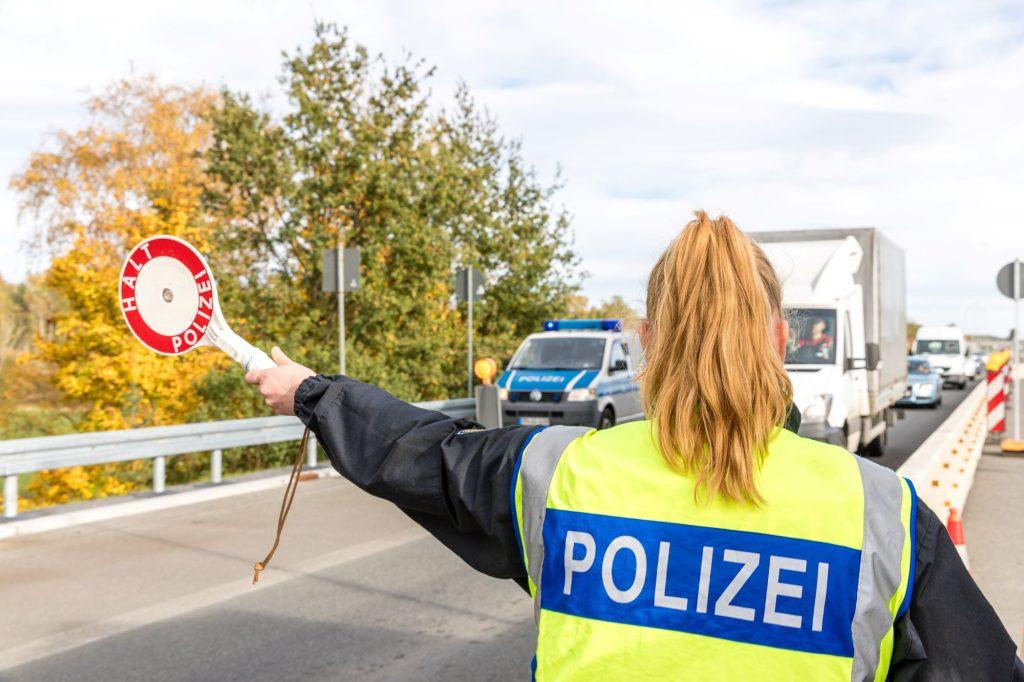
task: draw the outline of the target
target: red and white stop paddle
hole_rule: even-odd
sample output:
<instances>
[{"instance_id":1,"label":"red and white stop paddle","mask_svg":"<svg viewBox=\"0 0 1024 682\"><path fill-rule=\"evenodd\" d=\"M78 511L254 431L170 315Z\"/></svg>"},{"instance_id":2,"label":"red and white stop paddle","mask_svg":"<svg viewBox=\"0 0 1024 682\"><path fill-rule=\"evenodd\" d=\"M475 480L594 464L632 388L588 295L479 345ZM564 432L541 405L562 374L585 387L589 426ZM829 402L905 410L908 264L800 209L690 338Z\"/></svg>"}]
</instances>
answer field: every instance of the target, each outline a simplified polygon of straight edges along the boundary
<instances>
[{"instance_id":1,"label":"red and white stop paddle","mask_svg":"<svg viewBox=\"0 0 1024 682\"><path fill-rule=\"evenodd\" d=\"M167 235L158 235L147 239L135 246L128 255L121 270L118 287L121 311L130 330L141 343L155 352L166 355L180 355L199 346L215 346L241 364L245 371L275 367L275 363L262 351L248 343L232 331L224 319L218 300L215 280L206 261L197 249L182 239Z\"/></svg>"}]
</instances>

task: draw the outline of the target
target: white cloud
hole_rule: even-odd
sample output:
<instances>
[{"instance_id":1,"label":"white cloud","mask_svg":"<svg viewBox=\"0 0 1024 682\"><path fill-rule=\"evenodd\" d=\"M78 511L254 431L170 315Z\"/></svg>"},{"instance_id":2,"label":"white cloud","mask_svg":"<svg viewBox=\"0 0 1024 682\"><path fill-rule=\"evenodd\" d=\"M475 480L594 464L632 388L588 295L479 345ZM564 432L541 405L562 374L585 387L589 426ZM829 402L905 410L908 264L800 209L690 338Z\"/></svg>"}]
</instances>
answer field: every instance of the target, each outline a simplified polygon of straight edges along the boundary
<instances>
[{"instance_id":1,"label":"white cloud","mask_svg":"<svg viewBox=\"0 0 1024 682\"><path fill-rule=\"evenodd\" d=\"M440 67L432 89L443 97L463 78L511 136L522 137L527 158L546 176L561 163L568 185L560 198L575 216L576 242L590 274L585 291L595 299L618 293L638 302L651 260L696 207L728 213L747 229L875 225L907 250L910 315L925 323L961 322L971 330L1005 333L1011 321L1009 306L993 289L998 266L1024 251L1024 231L1016 222L1024 210L1024 96L1017 74L1024 71L1024 18L1011 6L966 2L897 7L889 3L517 3L512 6L466 2L185 3L6 3L0 7L0 174L7 176L41 143L45 130L78 123L80 100L133 69L171 81L202 82L265 93L275 92L281 52L309 41L313 16L348 24L355 39L396 58L404 48ZM17 250L14 199L6 189L0 192L0 275L19 278L26 266Z\"/></svg>"}]
</instances>

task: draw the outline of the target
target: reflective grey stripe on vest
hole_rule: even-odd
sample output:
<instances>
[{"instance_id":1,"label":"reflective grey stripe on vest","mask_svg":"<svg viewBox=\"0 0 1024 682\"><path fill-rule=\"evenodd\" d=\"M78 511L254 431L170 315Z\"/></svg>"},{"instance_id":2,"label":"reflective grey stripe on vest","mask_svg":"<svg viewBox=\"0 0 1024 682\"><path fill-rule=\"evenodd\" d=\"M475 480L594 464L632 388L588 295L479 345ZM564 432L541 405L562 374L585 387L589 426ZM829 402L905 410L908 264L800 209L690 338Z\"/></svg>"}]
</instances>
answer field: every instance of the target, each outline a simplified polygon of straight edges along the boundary
<instances>
[{"instance_id":1,"label":"reflective grey stripe on vest","mask_svg":"<svg viewBox=\"0 0 1024 682\"><path fill-rule=\"evenodd\" d=\"M572 441L591 430L587 427L551 426L535 435L523 453L519 473L519 484L522 501L522 525L520 531L528 562L527 571L536 588L534 604L535 618L539 617L540 588L544 554L543 529L549 486L558 463L564 451Z\"/></svg>"},{"instance_id":2,"label":"reflective grey stripe on vest","mask_svg":"<svg viewBox=\"0 0 1024 682\"><path fill-rule=\"evenodd\" d=\"M901 583L901 563L905 534L901 513L903 494L900 478L892 471L858 456L854 456L859 466L864 492L864 530L856 609L852 630L855 651L851 679L855 681L874 680L879 663L880 647L882 640L894 622L889 603Z\"/></svg>"}]
</instances>

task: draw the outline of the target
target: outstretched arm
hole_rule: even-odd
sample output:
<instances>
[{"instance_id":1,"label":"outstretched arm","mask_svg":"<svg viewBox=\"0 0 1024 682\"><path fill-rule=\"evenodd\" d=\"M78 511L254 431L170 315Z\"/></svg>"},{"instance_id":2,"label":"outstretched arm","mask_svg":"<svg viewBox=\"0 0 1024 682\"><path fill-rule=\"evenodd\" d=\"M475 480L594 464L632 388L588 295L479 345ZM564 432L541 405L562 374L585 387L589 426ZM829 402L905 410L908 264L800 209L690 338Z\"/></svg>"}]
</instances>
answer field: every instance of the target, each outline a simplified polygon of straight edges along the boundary
<instances>
[{"instance_id":1,"label":"outstretched arm","mask_svg":"<svg viewBox=\"0 0 1024 682\"><path fill-rule=\"evenodd\" d=\"M327 453L334 468L359 487L376 496L391 501L474 568L495 577L525 579L525 572L514 532L509 496L516 457L532 429L519 427L485 430L469 419L458 419L412 406L371 385L342 376L314 375L312 371L290 361L276 347L271 355L280 367L248 374L246 380L258 385L268 404L279 413L296 415L310 428Z\"/></svg>"}]
</instances>

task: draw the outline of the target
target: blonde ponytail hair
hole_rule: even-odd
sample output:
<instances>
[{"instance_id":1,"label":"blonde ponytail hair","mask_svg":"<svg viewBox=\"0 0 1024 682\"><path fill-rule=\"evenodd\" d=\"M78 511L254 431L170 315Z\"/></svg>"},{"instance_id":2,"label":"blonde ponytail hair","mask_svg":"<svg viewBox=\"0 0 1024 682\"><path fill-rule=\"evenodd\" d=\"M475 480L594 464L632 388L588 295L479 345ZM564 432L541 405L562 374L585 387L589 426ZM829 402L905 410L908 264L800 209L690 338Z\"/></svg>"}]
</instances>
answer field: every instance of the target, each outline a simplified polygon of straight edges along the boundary
<instances>
[{"instance_id":1,"label":"blonde ponytail hair","mask_svg":"<svg viewBox=\"0 0 1024 682\"><path fill-rule=\"evenodd\" d=\"M671 467L696 478L698 494L757 504L761 499L754 476L776 427L784 425L792 395L791 384L770 336L777 320L781 319L781 286L763 251L724 216L712 220L701 210L662 254L650 275L647 294L648 335L645 352L647 363L641 377L642 398L663 455Z\"/></svg>"}]
</instances>

